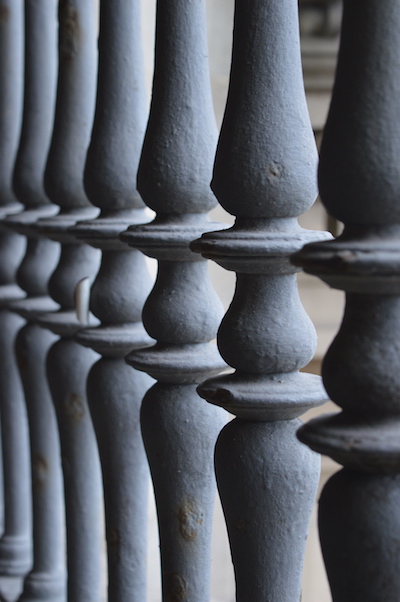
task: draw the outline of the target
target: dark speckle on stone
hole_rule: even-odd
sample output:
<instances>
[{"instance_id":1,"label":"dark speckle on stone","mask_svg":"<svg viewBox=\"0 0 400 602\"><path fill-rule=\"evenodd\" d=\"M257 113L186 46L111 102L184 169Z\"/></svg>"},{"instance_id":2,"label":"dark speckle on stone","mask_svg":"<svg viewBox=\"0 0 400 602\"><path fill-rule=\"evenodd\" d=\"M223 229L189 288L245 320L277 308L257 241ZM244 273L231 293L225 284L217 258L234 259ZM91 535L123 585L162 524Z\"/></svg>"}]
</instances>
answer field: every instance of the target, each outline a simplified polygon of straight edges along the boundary
<instances>
[{"instance_id":1,"label":"dark speckle on stone","mask_svg":"<svg viewBox=\"0 0 400 602\"><path fill-rule=\"evenodd\" d=\"M283 166L278 163L273 161L273 162L269 163L269 164L267 168L267 175L268 181L272 184L276 183L277 182L281 179L283 172Z\"/></svg>"}]
</instances>

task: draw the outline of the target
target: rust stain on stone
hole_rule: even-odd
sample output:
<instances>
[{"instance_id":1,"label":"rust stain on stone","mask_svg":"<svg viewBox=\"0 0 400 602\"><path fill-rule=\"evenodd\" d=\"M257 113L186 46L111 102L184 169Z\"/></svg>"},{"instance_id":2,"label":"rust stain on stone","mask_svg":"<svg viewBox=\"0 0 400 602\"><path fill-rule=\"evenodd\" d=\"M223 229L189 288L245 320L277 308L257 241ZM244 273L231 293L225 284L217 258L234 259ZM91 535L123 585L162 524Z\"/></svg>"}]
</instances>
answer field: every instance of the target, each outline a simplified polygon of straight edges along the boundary
<instances>
[{"instance_id":1,"label":"rust stain on stone","mask_svg":"<svg viewBox=\"0 0 400 602\"><path fill-rule=\"evenodd\" d=\"M163 594L164 592L166 602L181 602L186 599L187 592L186 583L184 579L180 574L176 573L163 573Z\"/></svg>"},{"instance_id":2,"label":"rust stain on stone","mask_svg":"<svg viewBox=\"0 0 400 602\"><path fill-rule=\"evenodd\" d=\"M72 393L66 397L64 401L64 409L66 416L74 420L79 420L83 418L85 414L84 403L82 398L78 394Z\"/></svg>"},{"instance_id":3,"label":"rust stain on stone","mask_svg":"<svg viewBox=\"0 0 400 602\"><path fill-rule=\"evenodd\" d=\"M34 487L38 487L42 486L47 476L49 468L47 461L42 455L38 454L32 457L32 481Z\"/></svg>"},{"instance_id":4,"label":"rust stain on stone","mask_svg":"<svg viewBox=\"0 0 400 602\"><path fill-rule=\"evenodd\" d=\"M60 38L60 55L67 59L71 59L78 53L81 43L81 30L79 18L79 14L75 6L68 0L61 0L59 10Z\"/></svg>"},{"instance_id":5,"label":"rust stain on stone","mask_svg":"<svg viewBox=\"0 0 400 602\"><path fill-rule=\"evenodd\" d=\"M6 22L8 19L10 15L10 10L8 6L4 4L0 4L0 21L2 22Z\"/></svg>"},{"instance_id":6,"label":"rust stain on stone","mask_svg":"<svg viewBox=\"0 0 400 602\"><path fill-rule=\"evenodd\" d=\"M203 522L203 512L197 508L195 503L192 501L188 501L183 504L179 510L178 516L179 522L179 527L181 535L187 540L192 541L197 537L198 528Z\"/></svg>"}]
</instances>

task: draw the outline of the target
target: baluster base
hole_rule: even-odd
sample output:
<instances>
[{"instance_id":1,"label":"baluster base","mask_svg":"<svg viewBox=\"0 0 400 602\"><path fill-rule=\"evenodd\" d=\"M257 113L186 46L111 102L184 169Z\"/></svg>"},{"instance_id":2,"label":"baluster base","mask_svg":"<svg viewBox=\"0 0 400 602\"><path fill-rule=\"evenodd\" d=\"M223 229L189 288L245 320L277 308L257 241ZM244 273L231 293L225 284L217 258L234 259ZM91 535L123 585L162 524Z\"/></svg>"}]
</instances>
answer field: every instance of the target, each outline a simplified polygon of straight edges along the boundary
<instances>
[{"instance_id":1,"label":"baluster base","mask_svg":"<svg viewBox=\"0 0 400 602\"><path fill-rule=\"evenodd\" d=\"M30 574L25 580L24 589L19 599L19 602L43 602L47 601L54 602L66 602L66 580L65 575L61 574L58 576L50 576L44 573L35 572Z\"/></svg>"},{"instance_id":2,"label":"baluster base","mask_svg":"<svg viewBox=\"0 0 400 602\"><path fill-rule=\"evenodd\" d=\"M201 602L209 598L208 572L210 563L209 548L215 492L212 457L216 439L226 420L226 413L219 409L203 403L198 397L194 385L156 383L146 394L142 403L141 416L142 433L152 475L157 506L160 539L163 591L163 601L176 600Z\"/></svg>"},{"instance_id":3,"label":"baluster base","mask_svg":"<svg viewBox=\"0 0 400 602\"><path fill-rule=\"evenodd\" d=\"M217 481L227 524L236 578L237 589L236 602L263 602L267 601L292 602L299 600L301 591L301 575L305 545L311 512L319 479L320 457L295 440L296 430L301 423L299 419L270 422L253 422L236 418L221 431L216 445L215 458Z\"/></svg>"}]
</instances>

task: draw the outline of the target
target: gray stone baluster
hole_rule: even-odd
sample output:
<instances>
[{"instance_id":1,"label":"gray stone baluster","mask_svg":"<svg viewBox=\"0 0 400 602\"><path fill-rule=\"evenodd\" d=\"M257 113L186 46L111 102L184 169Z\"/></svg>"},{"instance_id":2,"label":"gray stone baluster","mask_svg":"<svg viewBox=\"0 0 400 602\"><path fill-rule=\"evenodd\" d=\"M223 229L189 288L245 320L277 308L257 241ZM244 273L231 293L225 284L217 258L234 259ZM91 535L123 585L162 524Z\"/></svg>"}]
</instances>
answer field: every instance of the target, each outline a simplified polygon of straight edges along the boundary
<instances>
[{"instance_id":1,"label":"gray stone baluster","mask_svg":"<svg viewBox=\"0 0 400 602\"><path fill-rule=\"evenodd\" d=\"M19 331L16 343L17 357L24 389L29 421L32 477L33 525L33 568L25 580L23 593L20 599L28 601L50 599L61 602L65 599L65 571L63 567L63 513L60 456L57 427L54 409L45 373L45 362L48 349L57 337L35 324L35 318L41 313L55 309L58 305L47 296L47 282L57 263L59 252L59 244L36 235L35 222L41 217L55 213L56 206L50 204L44 192L43 177L53 124L56 80L56 2L39 5L33 0L25 0L25 80L23 121L19 148L14 170L14 189L18 197L25 206L25 210L4 220L6 225L27 236L27 251L17 273L17 282L28 297L12 304L11 308L26 319L28 323Z\"/></svg>"},{"instance_id":2,"label":"gray stone baluster","mask_svg":"<svg viewBox=\"0 0 400 602\"><path fill-rule=\"evenodd\" d=\"M319 233L303 230L295 218L310 207L316 196L316 150L307 111L301 72L297 0L236 0L232 63L228 98L215 161L212 187L222 206L236 217L235 225L227 231L206 234L191 247L237 274L236 289L233 300L221 324L217 340L222 357L235 369L235 373L210 379L199 387L199 394L210 402L224 407L238 417L223 428L216 447L217 482L227 523L236 580L236 599L241 602L272 600L282 602L299 602L303 556L309 521L319 475L319 458L296 440L298 416L326 398L319 377L298 371L312 359L316 339L314 329L299 300L294 266L290 264L289 255L309 240L318 239Z\"/></svg>"},{"instance_id":3,"label":"gray stone baluster","mask_svg":"<svg viewBox=\"0 0 400 602\"><path fill-rule=\"evenodd\" d=\"M21 577L29 570L31 563L30 490L27 421L22 387L14 355L14 346L16 334L23 324L23 320L9 310L10 302L25 296L16 283L16 272L24 253L25 243L24 238L0 226L0 364L0 401L4 491L4 521L0 543L0 575ZM0 218L20 210L22 206L17 202L12 189L12 174L18 146L22 116L23 72L23 0L3 0L0 4L0 200ZM0 578L0 588L3 592L4 581Z\"/></svg>"},{"instance_id":4,"label":"gray stone baluster","mask_svg":"<svg viewBox=\"0 0 400 602\"><path fill-rule=\"evenodd\" d=\"M340 51L333 96L322 145L319 178L321 198L330 214L345 224L344 233L334 241L307 246L294 260L335 288L346 291L346 306L342 325L323 362L322 374L327 393L344 411L311 422L299 432L299 437L314 449L330 456L344 466L327 484L321 496L319 518L322 547L334 602L394 602L400 599L399 552L400 525L399 518L400 490L399 404L400 382L399 370L400 306L399 255L400 211L398 193L400 182L400 121L399 117L400 73L399 50L400 2L345 0Z\"/></svg>"},{"instance_id":5,"label":"gray stone baluster","mask_svg":"<svg viewBox=\"0 0 400 602\"><path fill-rule=\"evenodd\" d=\"M152 347L128 354L128 363L159 380L144 397L141 413L142 430L154 485L157 506L161 553L163 600L189 600L199 602L209 600L209 547L215 489L212 458L215 441L225 416L217 409L202 403L194 388L206 375L219 373L224 365L219 357L215 346L209 342L215 335L221 313L220 304L208 280L207 263L189 250L189 241L212 227L205 214L216 204L209 187L215 149L216 133L209 84L204 5L202 1L162 0L157 5L155 70L151 108L138 174L138 187L144 201L158 214L152 224L131 226L122 236L124 241L158 260L157 281L143 309L143 321L148 334L158 342Z\"/></svg>"},{"instance_id":6,"label":"gray stone baluster","mask_svg":"<svg viewBox=\"0 0 400 602\"><path fill-rule=\"evenodd\" d=\"M18 145L22 120L23 88L23 23L24 15L23 0L2 0L0 7L0 68L1 87L0 102L0 139L1 151L0 174L0 199L1 217L8 214L21 209L12 189L12 176ZM3 276L8 283L18 264L18 256L9 267L10 273ZM18 253L23 254L23 237L15 237L20 243L21 249Z\"/></svg>"},{"instance_id":7,"label":"gray stone baluster","mask_svg":"<svg viewBox=\"0 0 400 602\"><path fill-rule=\"evenodd\" d=\"M131 224L146 221L143 202L136 190L136 176L147 118L147 112L141 43L140 0L101 0L100 5L99 67L96 114L85 170L85 187L91 202L101 208L101 215L95 220L82 222L72 229L77 237L102 250L102 261L100 271L92 287L90 305L92 312L102 323L98 327L81 331L77 336L78 341L100 353L102 357L91 369L88 379L88 399L99 446L103 477L108 557L108 600L115 602L144 602L146 598L147 503L149 480L148 467L140 430L140 407L143 396L153 382L148 376L127 366L124 356L135 347L142 347L151 341L141 323L141 311L151 287L144 256L121 242L117 235Z\"/></svg>"},{"instance_id":8,"label":"gray stone baluster","mask_svg":"<svg viewBox=\"0 0 400 602\"><path fill-rule=\"evenodd\" d=\"M101 571L100 567L102 494L97 444L86 398L86 382L88 371L97 356L92 350L83 348L73 338L77 331L85 326L76 318L74 292L79 280L95 277L98 267L99 251L80 242L67 230L79 220L96 216L96 212L87 200L83 185L83 173L93 120L96 82L96 33L93 2L85 0L61 0L59 4L59 71L54 129L45 174L45 187L49 198L61 208L59 214L38 221L40 232L61 243L61 254L59 262L49 281L49 292L53 300L61 306L59 311L42 315L38 322L61 338L50 348L47 360L47 375L58 421L64 482L66 517L68 596L69 602L98 602L101 598Z\"/></svg>"}]
</instances>

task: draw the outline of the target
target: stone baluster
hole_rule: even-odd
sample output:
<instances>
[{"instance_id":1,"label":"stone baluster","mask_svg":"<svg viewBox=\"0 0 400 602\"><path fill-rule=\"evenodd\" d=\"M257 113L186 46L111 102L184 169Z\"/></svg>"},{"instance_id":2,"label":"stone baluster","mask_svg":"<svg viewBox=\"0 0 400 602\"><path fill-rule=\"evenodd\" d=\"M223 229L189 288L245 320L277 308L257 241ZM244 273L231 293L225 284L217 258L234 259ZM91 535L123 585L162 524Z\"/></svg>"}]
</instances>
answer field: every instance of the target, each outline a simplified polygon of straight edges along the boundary
<instances>
[{"instance_id":1,"label":"stone baluster","mask_svg":"<svg viewBox=\"0 0 400 602\"><path fill-rule=\"evenodd\" d=\"M82 222L72 229L77 237L102 250L101 268L92 288L90 305L93 313L101 322L101 326L81 331L77 337L78 341L100 353L102 357L91 369L88 379L88 399L99 446L103 477L108 557L108 600L115 602L143 602L146 598L146 562L148 467L140 430L140 407L143 396L153 382L148 376L127 366L124 356L135 347L142 347L151 341L141 323L141 311L151 287L144 256L121 242L117 235L131 224L146 221L143 202L136 190L136 176L147 118L147 111L141 42L140 0L101 0L100 5L99 67L96 115L85 170L85 187L91 202L102 210L97 220Z\"/></svg>"},{"instance_id":2,"label":"stone baluster","mask_svg":"<svg viewBox=\"0 0 400 602\"><path fill-rule=\"evenodd\" d=\"M14 354L14 346L16 334L23 324L23 320L9 309L11 302L23 297L24 293L16 283L16 272L24 254L25 242L22 236L8 230L1 224L0 235L0 377L0 400L4 495L4 524L1 512L2 534L0 541L0 575L21 577L29 570L31 563L30 487L27 422L23 391ZM12 191L12 174L18 146L22 116L23 72L23 0L2 0L0 4L0 208L0 219L22 209ZM4 580L0 578L0 589L4 591ZM3 508L3 495L0 503Z\"/></svg>"},{"instance_id":3,"label":"stone baluster","mask_svg":"<svg viewBox=\"0 0 400 602\"><path fill-rule=\"evenodd\" d=\"M65 598L65 572L63 568L63 534L62 489L58 433L54 409L45 374L45 362L48 350L56 337L36 324L34 319L45 311L54 310L58 305L47 296L47 282L57 263L59 252L58 243L39 237L36 231L36 221L43 216L54 214L56 207L50 204L44 192L43 177L53 124L55 97L56 71L56 2L39 5L33 0L25 0L25 80L23 121L19 148L14 170L14 189L18 197L25 206L25 210L6 219L3 223L27 237L27 248L25 256L17 272L17 282L28 297L12 304L11 308L26 319L27 323L18 334L16 344L17 357L24 389L29 421L31 457L33 515L33 568L25 580L23 593L20 599L29 601L49 599L62 602Z\"/></svg>"},{"instance_id":4,"label":"stone baluster","mask_svg":"<svg viewBox=\"0 0 400 602\"><path fill-rule=\"evenodd\" d=\"M293 259L307 271L318 276L331 286L346 291L346 306L342 325L324 360L322 372L327 394L343 409L341 413L315 419L299 432L299 437L314 449L330 456L344 466L327 484L321 496L319 519L322 548L334 601L394 602L400 599L399 561L400 451L398 429L400 382L399 372L400 302L399 260L400 209L398 204L400 137L399 102L400 90L399 33L400 23L400 2L345 0L340 51L333 96L322 145L319 178L321 197L329 213L345 224L344 233L334 241L308 246Z\"/></svg>"},{"instance_id":5,"label":"stone baluster","mask_svg":"<svg viewBox=\"0 0 400 602\"><path fill-rule=\"evenodd\" d=\"M296 217L311 206L316 196L315 170L317 157L306 105L301 72L297 0L236 0L232 65L227 103L216 156L212 187L223 207L237 218L230 230L206 234L191 247L237 274L236 292L218 332L218 345L223 358L235 369L234 373L210 379L199 387L199 394L210 402L224 407L237 417L223 429L216 445L216 469L218 486L227 523L236 580L236 599L240 602L274 600L281 602L297 602L300 598L302 562L308 525L319 476L319 458L296 440L298 416L326 398L319 377L298 371L312 359L316 339L314 329L299 300L294 266L290 264L289 255L309 240L318 239L319 233L303 230L298 224Z\"/></svg>"},{"instance_id":6,"label":"stone baluster","mask_svg":"<svg viewBox=\"0 0 400 602\"><path fill-rule=\"evenodd\" d=\"M143 321L148 334L158 342L152 347L128 354L128 363L158 380L145 396L141 412L142 430L154 485L158 516L161 553L163 600L179 599L199 602L209 600L209 547L215 489L212 457L215 440L224 420L223 412L201 403L194 388L206 375L219 373L223 367L215 346L209 342L215 335L221 313L220 304L208 280L207 263L189 250L189 241L212 227L205 214L216 204L209 187L215 149L216 133L209 84L204 5L202 1L161 0L157 7L155 70L151 108L138 174L138 188L144 200L158 215L150 225L135 225L122 235L124 241L158 260L157 281L143 309Z\"/></svg>"},{"instance_id":7,"label":"stone baluster","mask_svg":"<svg viewBox=\"0 0 400 602\"><path fill-rule=\"evenodd\" d=\"M1 87L0 104L0 139L1 151L0 174L0 217L22 209L15 197L12 187L12 177L19 139L22 120L23 88L23 21L24 17L23 0L2 0L0 6L0 68ZM9 273L3 274L1 284L10 282L14 273L19 264L17 255L13 263L9 262L17 251L17 245L14 249L10 248L10 257L5 267L1 264L3 271L9 264ZM21 236L8 235L20 242L19 261L23 253L24 240Z\"/></svg>"},{"instance_id":8,"label":"stone baluster","mask_svg":"<svg viewBox=\"0 0 400 602\"><path fill-rule=\"evenodd\" d=\"M98 602L101 598L101 571L100 567L102 494L97 444L86 398L86 382L88 371L97 356L92 350L83 348L72 338L84 325L76 317L74 293L78 282L86 278L94 278L98 268L99 251L76 240L68 229L78 221L96 216L97 211L88 203L83 186L83 173L94 115L96 80L96 33L93 2L85 0L59 0L59 71L54 129L45 174L45 187L49 198L61 208L59 214L39 221L40 232L61 243L61 254L59 262L49 281L49 294L61 306L59 311L42 315L38 322L60 337L50 350L47 359L47 375L58 421L63 469L66 516L68 598L69 602Z\"/></svg>"}]
</instances>

